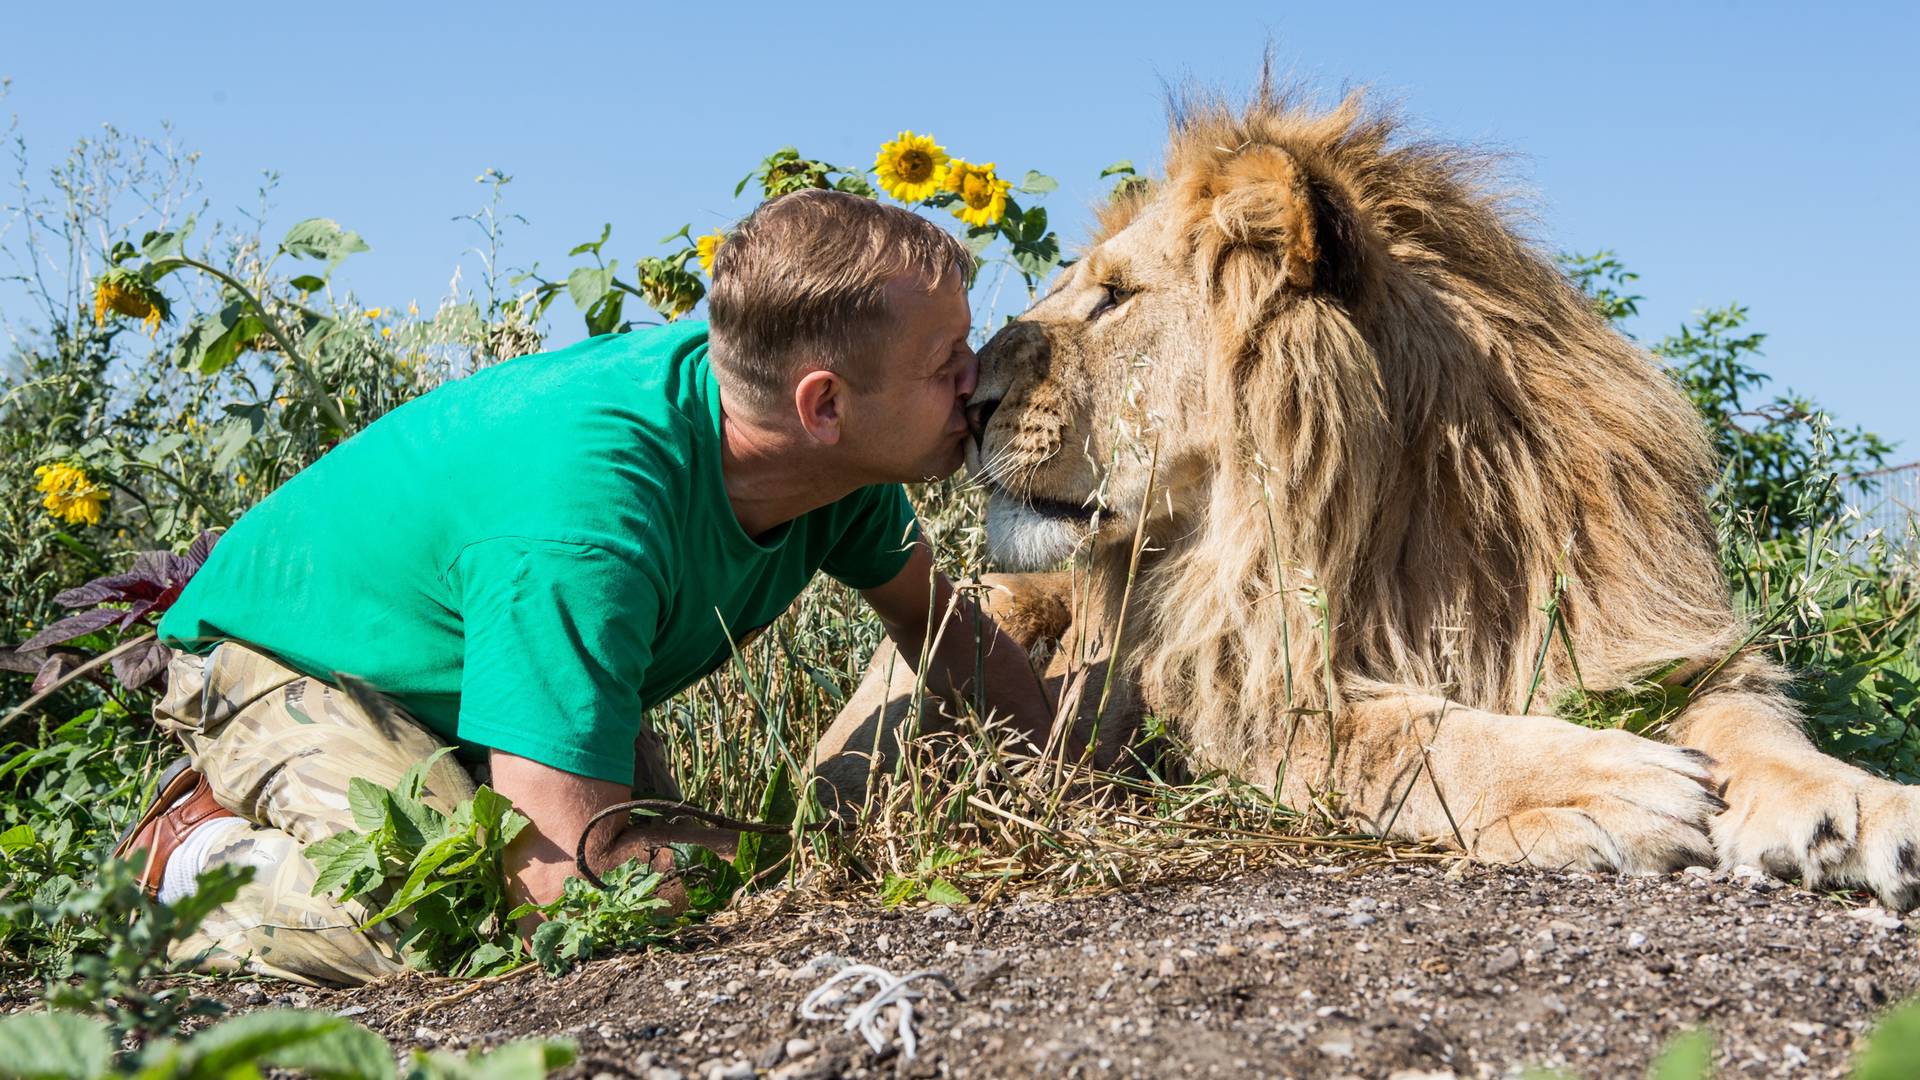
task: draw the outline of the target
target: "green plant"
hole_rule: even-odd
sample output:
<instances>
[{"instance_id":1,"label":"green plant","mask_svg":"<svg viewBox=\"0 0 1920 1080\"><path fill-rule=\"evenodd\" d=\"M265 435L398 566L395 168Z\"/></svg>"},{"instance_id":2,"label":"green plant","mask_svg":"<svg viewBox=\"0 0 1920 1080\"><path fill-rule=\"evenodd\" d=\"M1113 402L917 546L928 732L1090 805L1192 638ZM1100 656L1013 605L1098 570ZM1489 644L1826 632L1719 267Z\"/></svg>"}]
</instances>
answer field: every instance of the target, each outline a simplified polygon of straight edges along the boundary
<instances>
[{"instance_id":1,"label":"green plant","mask_svg":"<svg viewBox=\"0 0 1920 1080\"><path fill-rule=\"evenodd\" d=\"M386 1041L368 1028L334 1015L300 1010L266 1010L222 1021L183 1040L159 1039L145 1044L137 1054L116 1056L110 1027L100 1020L60 1011L14 1015L0 1021L0 1080L99 1080L110 1077L131 1077L140 1080L253 1080L281 1069L329 1080L393 1080L396 1066ZM535 1080L574 1061L570 1043L543 1040L519 1042L464 1055L412 1051L406 1080Z\"/></svg>"},{"instance_id":2,"label":"green plant","mask_svg":"<svg viewBox=\"0 0 1920 1080\"><path fill-rule=\"evenodd\" d=\"M357 777L350 782L348 800L358 831L347 830L308 846L306 855L319 871L312 892L381 897L397 881L368 925L376 925L405 912L411 921L398 942L409 964L429 970L472 976L492 974L518 966L521 946L509 913L510 905L501 862L503 850L527 823L502 796L483 786L447 815L422 801L426 771L447 749L424 762L416 763L391 790Z\"/></svg>"},{"instance_id":3,"label":"green plant","mask_svg":"<svg viewBox=\"0 0 1920 1080\"><path fill-rule=\"evenodd\" d=\"M185 985L151 989L151 980L176 968L169 950L192 934L209 912L234 899L253 875L252 868L215 867L199 875L195 892L173 904L162 904L146 895L137 879L142 857L132 862L108 860L90 887L36 914L43 922L80 922L96 927L100 938L75 956L66 973L49 981L45 996L53 1007L100 1014L117 1037L130 1036L143 1042L167 1034L188 1016L216 1014L224 1010L215 1003L193 997Z\"/></svg>"},{"instance_id":4,"label":"green plant","mask_svg":"<svg viewBox=\"0 0 1920 1080\"><path fill-rule=\"evenodd\" d=\"M890 907L915 899L924 899L932 903L955 906L971 903L967 894L941 875L942 871L985 853L978 849L963 851L950 848L939 848L922 856L910 874L886 873L881 880L881 900Z\"/></svg>"}]
</instances>

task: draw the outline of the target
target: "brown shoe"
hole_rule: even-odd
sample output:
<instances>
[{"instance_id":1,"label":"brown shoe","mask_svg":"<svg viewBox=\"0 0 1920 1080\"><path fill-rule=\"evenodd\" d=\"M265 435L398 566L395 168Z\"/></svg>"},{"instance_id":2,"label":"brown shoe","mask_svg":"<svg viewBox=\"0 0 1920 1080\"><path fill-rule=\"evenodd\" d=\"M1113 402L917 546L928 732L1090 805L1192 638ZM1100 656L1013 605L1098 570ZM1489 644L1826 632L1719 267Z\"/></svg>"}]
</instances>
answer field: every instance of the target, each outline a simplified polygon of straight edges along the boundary
<instances>
[{"instance_id":1,"label":"brown shoe","mask_svg":"<svg viewBox=\"0 0 1920 1080\"><path fill-rule=\"evenodd\" d=\"M189 760L183 757L170 764L158 780L153 798L142 815L123 833L114 850L115 858L125 858L137 851L146 851L147 857L139 882L149 896L158 896L164 877L164 870L169 857L190 832L201 823L223 817L239 817L216 802L211 787L203 776L192 769Z\"/></svg>"}]
</instances>

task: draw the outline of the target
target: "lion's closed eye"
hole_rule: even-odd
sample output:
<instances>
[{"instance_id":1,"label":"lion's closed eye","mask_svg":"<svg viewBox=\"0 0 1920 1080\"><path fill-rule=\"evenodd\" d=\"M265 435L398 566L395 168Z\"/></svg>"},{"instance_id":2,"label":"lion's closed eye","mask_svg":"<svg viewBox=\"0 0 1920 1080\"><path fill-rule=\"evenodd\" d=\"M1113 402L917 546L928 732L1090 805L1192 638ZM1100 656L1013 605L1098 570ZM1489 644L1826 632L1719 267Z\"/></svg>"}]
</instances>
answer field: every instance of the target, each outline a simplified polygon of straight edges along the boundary
<instances>
[{"instance_id":1,"label":"lion's closed eye","mask_svg":"<svg viewBox=\"0 0 1920 1080\"><path fill-rule=\"evenodd\" d=\"M1102 294L1087 316L1089 321L1097 319L1123 305L1136 294L1136 290L1117 283L1102 284Z\"/></svg>"}]
</instances>

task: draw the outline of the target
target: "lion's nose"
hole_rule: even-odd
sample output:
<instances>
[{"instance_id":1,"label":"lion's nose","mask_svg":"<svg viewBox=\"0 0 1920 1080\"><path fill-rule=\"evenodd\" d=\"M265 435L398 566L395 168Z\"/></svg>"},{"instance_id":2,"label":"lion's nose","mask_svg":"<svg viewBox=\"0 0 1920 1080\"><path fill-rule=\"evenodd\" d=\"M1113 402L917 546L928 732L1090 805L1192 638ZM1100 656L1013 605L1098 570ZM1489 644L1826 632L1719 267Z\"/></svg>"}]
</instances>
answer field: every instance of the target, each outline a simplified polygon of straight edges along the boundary
<instances>
[{"instance_id":1,"label":"lion's nose","mask_svg":"<svg viewBox=\"0 0 1920 1080\"><path fill-rule=\"evenodd\" d=\"M966 409L966 415L971 433L976 440L982 437L993 414L1000 404L998 399L970 403Z\"/></svg>"}]
</instances>

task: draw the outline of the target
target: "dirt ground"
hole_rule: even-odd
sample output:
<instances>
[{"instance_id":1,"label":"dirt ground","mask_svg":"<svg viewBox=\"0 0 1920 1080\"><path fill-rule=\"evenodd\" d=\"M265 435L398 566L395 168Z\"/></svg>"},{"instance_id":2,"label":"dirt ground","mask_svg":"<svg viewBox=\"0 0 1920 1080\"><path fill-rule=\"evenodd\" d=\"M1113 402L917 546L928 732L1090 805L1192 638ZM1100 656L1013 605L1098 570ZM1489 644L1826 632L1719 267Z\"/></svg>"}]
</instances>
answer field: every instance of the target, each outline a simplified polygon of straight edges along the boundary
<instances>
[{"instance_id":1,"label":"dirt ground","mask_svg":"<svg viewBox=\"0 0 1920 1080\"><path fill-rule=\"evenodd\" d=\"M407 978L355 991L309 991L272 983L230 983L217 992L238 1006L294 1005L344 1011L403 1045L467 1047L532 1035L568 1036L581 1053L569 1076L608 1077L1087 1076L1485 1077L1545 1064L1585 1078L1637 1076L1672 1033L1703 1023L1717 1034L1719 1076L1842 1076L1853 1045L1885 1005L1920 988L1920 963L1908 924L1757 876L1691 872L1655 880L1421 864L1354 868L1331 865L1257 871L1219 884L1168 886L1082 899L1014 901L983 909L788 906L760 897L757 910L708 931L691 951L613 957L556 980L529 971L483 985ZM963 997L930 985L918 1008L919 1054L910 1061L893 1046L879 1056L836 1024L798 1019L801 998L846 961L949 974Z\"/></svg>"}]
</instances>

